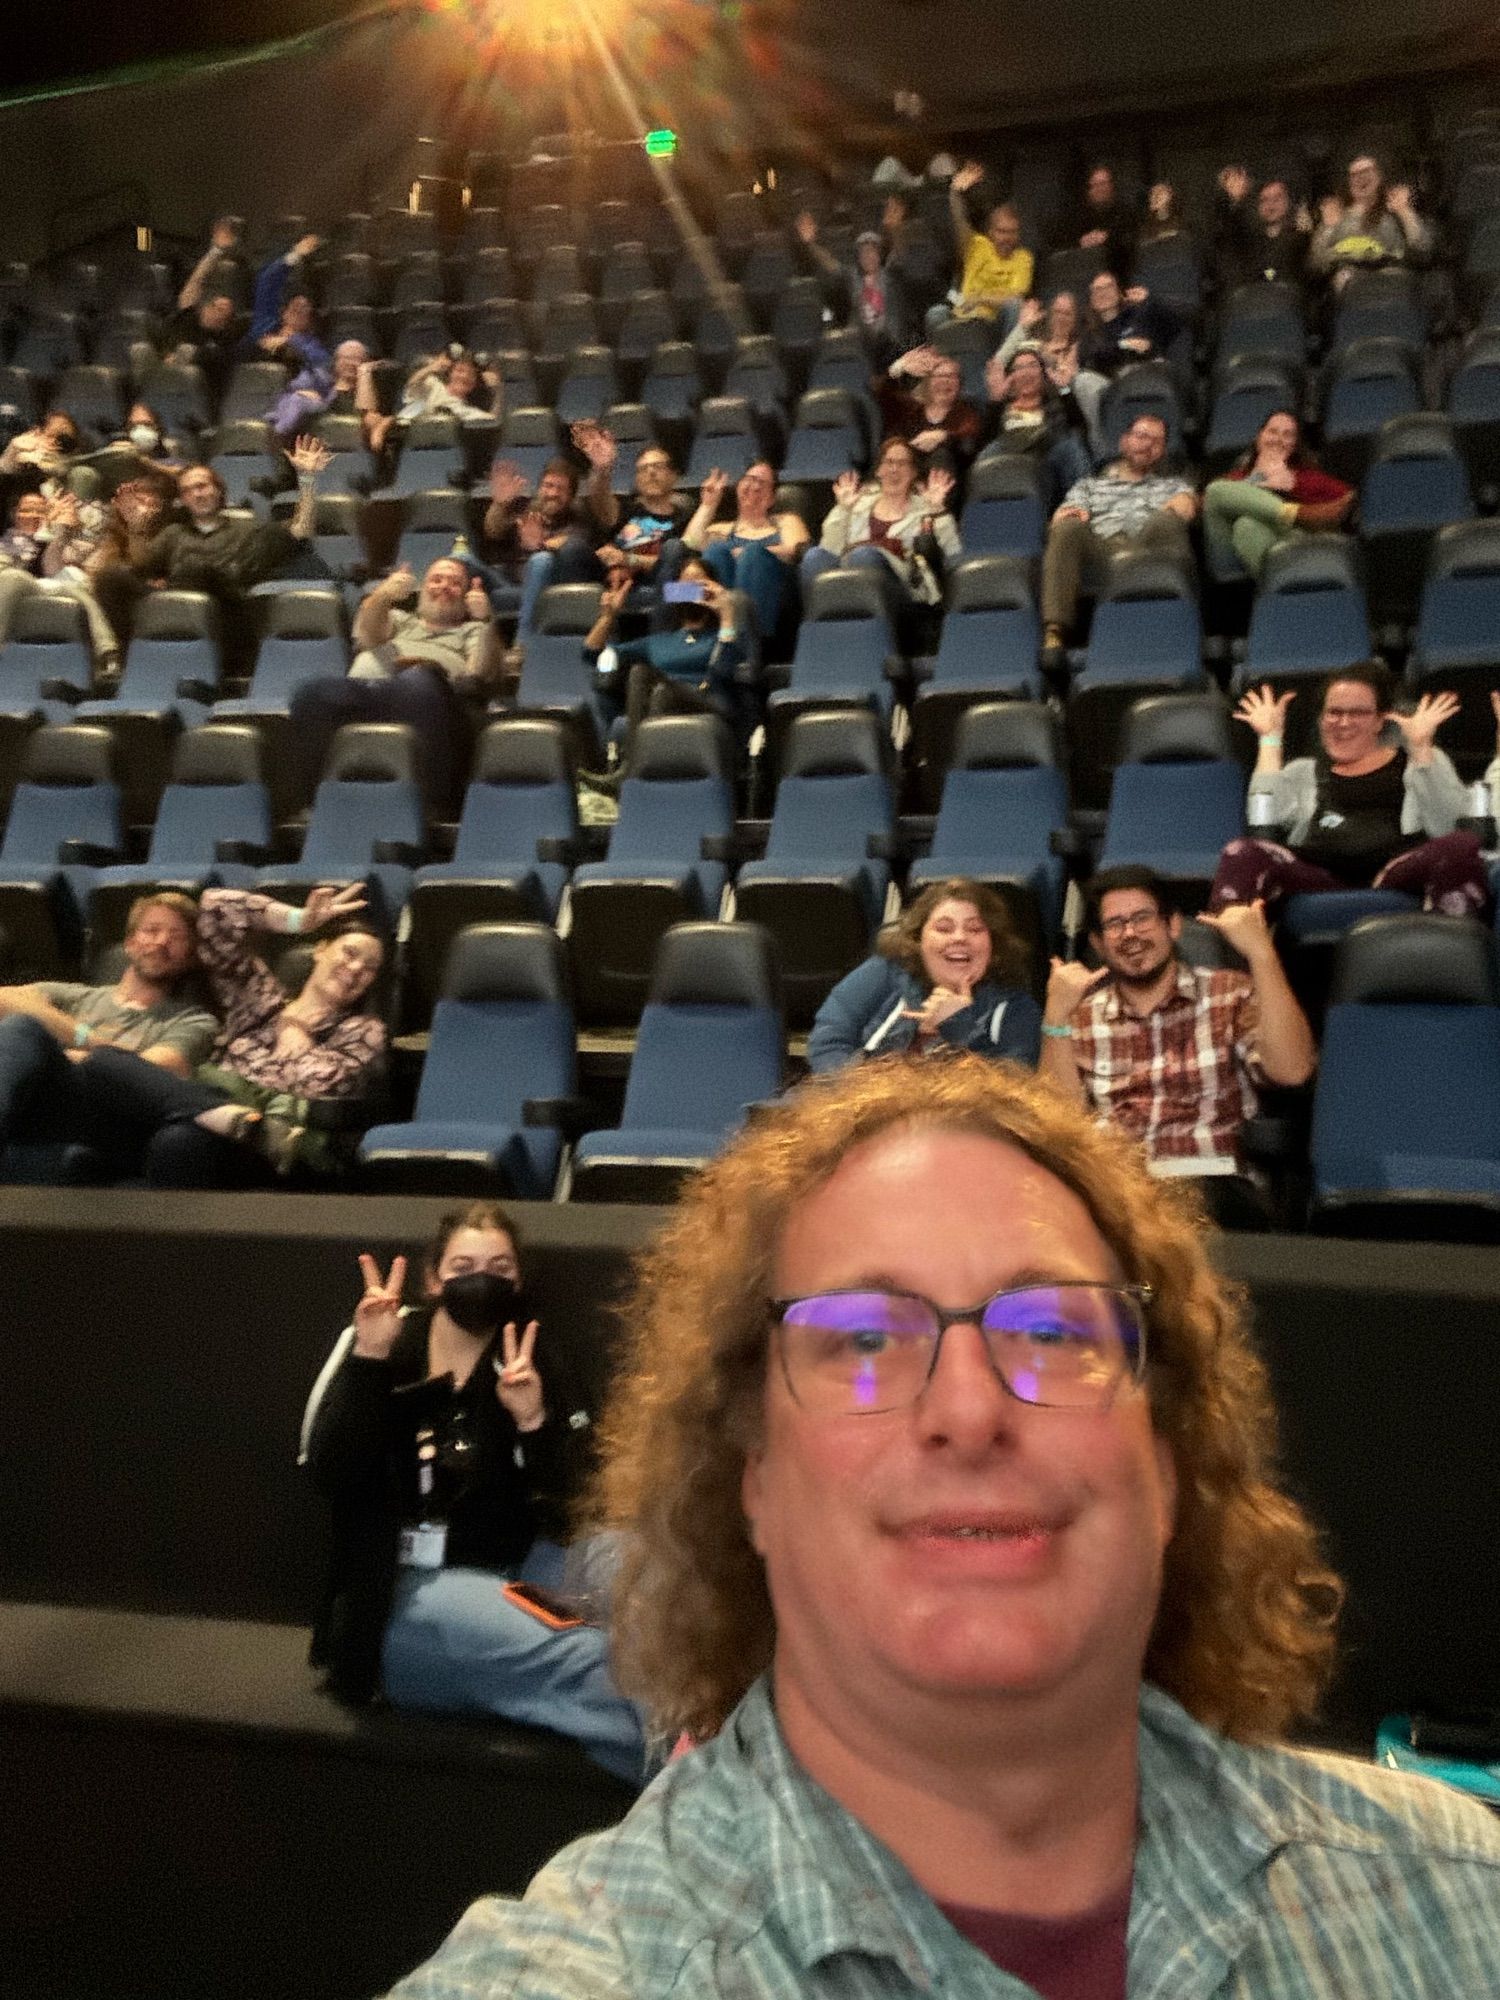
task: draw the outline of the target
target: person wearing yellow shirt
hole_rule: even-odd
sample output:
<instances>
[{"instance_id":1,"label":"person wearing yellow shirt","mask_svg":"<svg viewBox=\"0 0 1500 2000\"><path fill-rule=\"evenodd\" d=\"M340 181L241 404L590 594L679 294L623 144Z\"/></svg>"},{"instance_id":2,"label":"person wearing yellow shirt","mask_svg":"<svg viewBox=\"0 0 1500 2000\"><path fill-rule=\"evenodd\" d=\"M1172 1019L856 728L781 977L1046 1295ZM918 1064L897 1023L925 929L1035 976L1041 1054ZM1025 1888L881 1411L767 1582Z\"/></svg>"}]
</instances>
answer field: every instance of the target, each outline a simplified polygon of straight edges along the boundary
<instances>
[{"instance_id":1,"label":"person wearing yellow shirt","mask_svg":"<svg viewBox=\"0 0 1500 2000\"><path fill-rule=\"evenodd\" d=\"M1034 273L1032 253L1020 245L1021 221L1016 211L1008 204L995 205L988 213L983 231L976 230L970 221L964 197L983 177L983 167L971 161L960 168L949 184L949 204L960 261L957 304L936 306L928 316L930 327L951 317L960 319L979 318L996 321L1002 333L1009 331L1018 317L1021 302L1030 292Z\"/></svg>"}]
</instances>

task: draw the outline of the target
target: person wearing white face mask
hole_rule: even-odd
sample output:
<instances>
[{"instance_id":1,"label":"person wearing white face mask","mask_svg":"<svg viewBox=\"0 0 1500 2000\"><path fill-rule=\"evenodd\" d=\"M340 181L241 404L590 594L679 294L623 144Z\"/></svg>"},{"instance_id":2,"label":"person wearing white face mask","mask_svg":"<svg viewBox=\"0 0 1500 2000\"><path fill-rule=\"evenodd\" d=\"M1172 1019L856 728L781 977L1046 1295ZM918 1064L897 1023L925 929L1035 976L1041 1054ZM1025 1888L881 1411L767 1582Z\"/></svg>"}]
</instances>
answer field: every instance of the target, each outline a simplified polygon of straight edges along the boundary
<instances>
[{"instance_id":1,"label":"person wearing white face mask","mask_svg":"<svg viewBox=\"0 0 1500 2000\"><path fill-rule=\"evenodd\" d=\"M159 414L147 403L137 400L128 408L125 424L119 435L105 448L114 452L129 447L141 462L141 470L151 469L175 473L187 463L179 441L169 434ZM124 475L128 477L140 476L137 472Z\"/></svg>"},{"instance_id":2,"label":"person wearing white face mask","mask_svg":"<svg viewBox=\"0 0 1500 2000\"><path fill-rule=\"evenodd\" d=\"M560 1361L539 1342L541 1328L526 1295L514 1225L498 1203L477 1202L445 1214L422 1263L422 1302L403 1305L408 1259L398 1255L385 1275L368 1253L359 1259L365 1286L353 1317L313 1389L303 1421L300 1457L333 1512L333 1554L311 1655L342 1699L363 1703L379 1692L395 1706L500 1716L569 1733L614 1774L639 1783L645 1767L640 1719L609 1680L606 1634L559 1594L573 1581L561 1543L568 1493L582 1468L573 1461L591 1418L564 1389Z\"/></svg>"}]
</instances>

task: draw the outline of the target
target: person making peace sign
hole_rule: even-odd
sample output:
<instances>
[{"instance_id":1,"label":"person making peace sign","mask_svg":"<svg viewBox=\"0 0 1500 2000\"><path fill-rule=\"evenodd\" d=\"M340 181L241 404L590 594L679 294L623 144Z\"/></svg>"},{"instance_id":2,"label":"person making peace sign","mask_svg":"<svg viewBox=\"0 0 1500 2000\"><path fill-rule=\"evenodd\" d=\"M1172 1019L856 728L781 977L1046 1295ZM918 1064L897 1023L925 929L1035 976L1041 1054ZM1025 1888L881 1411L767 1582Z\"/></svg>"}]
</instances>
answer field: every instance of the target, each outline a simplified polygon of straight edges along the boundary
<instances>
[{"instance_id":1,"label":"person making peace sign","mask_svg":"<svg viewBox=\"0 0 1500 2000\"><path fill-rule=\"evenodd\" d=\"M537 1359L539 1326L523 1293L515 1229L502 1207L483 1201L445 1215L423 1262L423 1303L404 1305L408 1259L397 1255L386 1274L368 1253L359 1259L365 1286L354 1315L312 1391L303 1423L301 1457L332 1510L334 1554L310 1655L339 1697L361 1703L381 1694L395 1706L502 1717L571 1734L600 1764L631 1783L643 1781L644 1753L640 1718L609 1679L605 1631L525 1602L528 1585L555 1592L563 1582L564 1552L559 1542L572 1475L572 1442L588 1429L587 1413L568 1410Z\"/></svg>"}]
</instances>

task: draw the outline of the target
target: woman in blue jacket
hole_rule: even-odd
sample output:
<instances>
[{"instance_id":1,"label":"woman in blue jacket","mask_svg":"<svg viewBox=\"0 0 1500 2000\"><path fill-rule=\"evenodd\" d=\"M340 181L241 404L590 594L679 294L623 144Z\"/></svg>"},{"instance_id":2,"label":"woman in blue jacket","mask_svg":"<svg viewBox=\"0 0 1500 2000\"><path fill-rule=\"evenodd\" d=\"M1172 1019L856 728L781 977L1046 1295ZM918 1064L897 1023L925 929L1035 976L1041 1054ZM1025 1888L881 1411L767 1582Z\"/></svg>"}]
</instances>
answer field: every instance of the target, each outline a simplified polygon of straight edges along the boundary
<instances>
[{"instance_id":1,"label":"woman in blue jacket","mask_svg":"<svg viewBox=\"0 0 1500 2000\"><path fill-rule=\"evenodd\" d=\"M1023 987L1025 957L1000 897L978 883L956 877L925 888L877 942L876 953L841 980L820 1007L808 1040L808 1062L815 1072L885 1053L927 1054L940 1049L960 1049L1035 1066L1040 1044L1041 1012L1032 994Z\"/></svg>"}]
</instances>

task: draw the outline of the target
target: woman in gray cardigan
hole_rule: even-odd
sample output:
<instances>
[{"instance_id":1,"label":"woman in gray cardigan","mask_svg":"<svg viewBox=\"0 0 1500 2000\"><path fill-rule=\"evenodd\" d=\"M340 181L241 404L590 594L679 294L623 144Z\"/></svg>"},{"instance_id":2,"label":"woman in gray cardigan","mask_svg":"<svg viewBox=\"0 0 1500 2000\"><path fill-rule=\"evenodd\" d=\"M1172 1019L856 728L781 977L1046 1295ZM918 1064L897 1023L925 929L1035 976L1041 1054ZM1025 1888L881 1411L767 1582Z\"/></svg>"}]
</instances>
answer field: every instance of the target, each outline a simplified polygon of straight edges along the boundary
<instances>
[{"instance_id":1,"label":"woman in gray cardigan","mask_svg":"<svg viewBox=\"0 0 1500 2000\"><path fill-rule=\"evenodd\" d=\"M1319 754L1282 763L1283 727L1292 692L1276 696L1268 685L1245 693L1235 713L1259 738L1258 758L1250 784L1251 818L1284 829L1285 844L1255 836L1229 843L1222 854L1208 906L1215 913L1228 904L1261 900L1269 913L1290 894L1360 887L1380 887L1419 897L1425 909L1456 915L1486 913L1491 897L1477 837L1457 827L1466 805L1465 789L1451 761L1435 744L1436 731L1459 711L1458 698L1450 693L1423 695L1410 714L1394 711L1392 678L1382 663L1369 662L1336 671L1324 685L1319 720ZM1256 810L1257 800L1268 802L1263 818Z\"/></svg>"}]
</instances>

